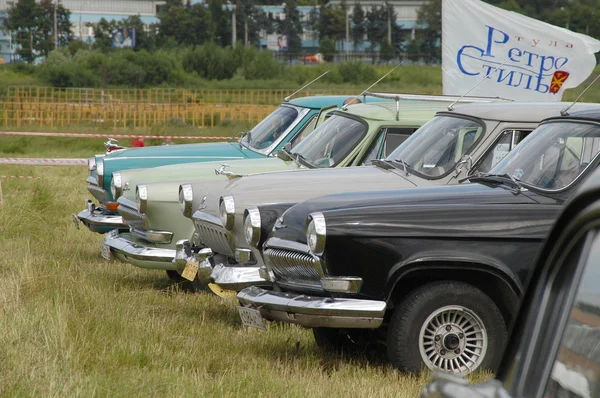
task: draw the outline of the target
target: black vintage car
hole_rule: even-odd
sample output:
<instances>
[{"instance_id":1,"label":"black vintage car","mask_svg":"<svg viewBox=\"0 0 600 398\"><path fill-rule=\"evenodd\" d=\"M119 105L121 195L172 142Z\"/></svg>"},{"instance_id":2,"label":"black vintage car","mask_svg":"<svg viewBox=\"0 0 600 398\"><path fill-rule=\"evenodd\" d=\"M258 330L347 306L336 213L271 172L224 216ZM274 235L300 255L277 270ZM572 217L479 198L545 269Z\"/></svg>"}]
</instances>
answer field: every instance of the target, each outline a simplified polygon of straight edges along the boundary
<instances>
[{"instance_id":1,"label":"black vintage car","mask_svg":"<svg viewBox=\"0 0 600 398\"><path fill-rule=\"evenodd\" d=\"M273 281L274 291L251 286L238 294L242 321L249 326L262 326L263 319L290 322L313 328L317 344L328 348L376 341L385 342L391 362L400 369L418 371L424 367L464 375L480 368L495 368L504 347L507 327L514 315L539 249L564 203L600 161L600 113L596 110L546 120L487 174L470 178L471 184L414 189L331 195L303 202L289 209L277 222L262 250L266 268L261 273ZM407 173L415 172L405 165Z\"/></svg>"},{"instance_id":2,"label":"black vintage car","mask_svg":"<svg viewBox=\"0 0 600 398\"><path fill-rule=\"evenodd\" d=\"M422 398L441 398L544 397L549 398L576 397L587 398L600 396L600 170L597 170L583 185L557 221L542 250L514 326L495 380L476 386L470 386L462 379L454 376L439 374L423 391Z\"/></svg>"}]
</instances>

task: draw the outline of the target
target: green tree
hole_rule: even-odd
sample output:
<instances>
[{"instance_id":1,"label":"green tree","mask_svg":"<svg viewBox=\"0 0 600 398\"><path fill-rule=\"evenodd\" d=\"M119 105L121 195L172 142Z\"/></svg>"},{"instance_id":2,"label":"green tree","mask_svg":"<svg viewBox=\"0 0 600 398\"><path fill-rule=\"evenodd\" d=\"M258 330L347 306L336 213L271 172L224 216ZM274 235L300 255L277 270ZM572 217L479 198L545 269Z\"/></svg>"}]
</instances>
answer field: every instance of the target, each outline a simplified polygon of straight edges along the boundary
<instances>
[{"instance_id":1,"label":"green tree","mask_svg":"<svg viewBox=\"0 0 600 398\"><path fill-rule=\"evenodd\" d=\"M360 3L361 2L356 2L354 6L353 11L351 17L351 32L350 34L355 48L359 47L362 42L364 41L364 37L366 33L366 28L365 13Z\"/></svg>"},{"instance_id":2,"label":"green tree","mask_svg":"<svg viewBox=\"0 0 600 398\"><path fill-rule=\"evenodd\" d=\"M302 24L300 20L300 13L297 8L297 4L296 0L288 0L285 4L283 11L284 13L284 19L278 20L278 27L277 29L278 33L287 35L288 41L288 53L295 53L300 52L302 45L301 37L303 30Z\"/></svg>"},{"instance_id":3,"label":"green tree","mask_svg":"<svg viewBox=\"0 0 600 398\"><path fill-rule=\"evenodd\" d=\"M17 46L17 53L21 58L27 62L31 62L38 56L47 56L54 47L55 38L54 35L54 16L56 7L57 29L57 38L58 44L64 46L68 45L72 38L71 29L71 25L69 21L70 11L66 9L61 5L56 6L51 0L42 0L39 4L34 0L19 0L15 3L11 3L4 21L5 28L11 32L15 39Z\"/></svg>"},{"instance_id":4,"label":"green tree","mask_svg":"<svg viewBox=\"0 0 600 398\"><path fill-rule=\"evenodd\" d=\"M158 30L159 32L158 39L163 46L171 39L179 44L186 45L197 45L214 40L214 24L209 10L202 4L186 5L182 5L180 1L170 0L165 4L165 8L158 14L159 22Z\"/></svg>"},{"instance_id":5,"label":"green tree","mask_svg":"<svg viewBox=\"0 0 600 398\"><path fill-rule=\"evenodd\" d=\"M208 5L215 28L214 37L216 43L224 47L231 44L231 38L232 34L231 27L231 12L225 9L223 0L207 0L206 2Z\"/></svg>"},{"instance_id":6,"label":"green tree","mask_svg":"<svg viewBox=\"0 0 600 398\"><path fill-rule=\"evenodd\" d=\"M320 42L319 52L322 54L326 62L332 62L334 59L336 52L336 45L334 40L328 37L326 37L320 40Z\"/></svg>"},{"instance_id":7,"label":"green tree","mask_svg":"<svg viewBox=\"0 0 600 398\"><path fill-rule=\"evenodd\" d=\"M366 29L367 37L370 43L370 50L374 51L378 44L383 42L383 41L387 36L387 10L382 6L372 5L366 14Z\"/></svg>"},{"instance_id":8,"label":"green tree","mask_svg":"<svg viewBox=\"0 0 600 398\"><path fill-rule=\"evenodd\" d=\"M417 14L418 21L416 22L424 28L417 31L417 37L421 44L421 52L428 62L439 62L441 59L441 51L440 47L441 41L441 0L430 0L430 1L422 5Z\"/></svg>"}]
</instances>

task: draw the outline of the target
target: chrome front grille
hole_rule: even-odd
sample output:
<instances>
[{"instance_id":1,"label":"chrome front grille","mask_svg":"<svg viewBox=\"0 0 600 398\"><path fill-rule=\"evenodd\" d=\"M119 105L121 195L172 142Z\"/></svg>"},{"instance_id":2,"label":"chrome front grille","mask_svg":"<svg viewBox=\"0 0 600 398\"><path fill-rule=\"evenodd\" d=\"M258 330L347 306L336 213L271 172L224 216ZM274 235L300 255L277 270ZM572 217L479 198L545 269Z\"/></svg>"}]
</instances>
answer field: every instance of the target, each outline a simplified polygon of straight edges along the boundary
<instances>
[{"instance_id":1,"label":"chrome front grille","mask_svg":"<svg viewBox=\"0 0 600 398\"><path fill-rule=\"evenodd\" d=\"M232 248L233 244L233 238L230 233L226 231L224 227L209 223L197 220L194 220L195 227L201 241L206 247L211 249L215 252L227 256L234 257L234 253Z\"/></svg>"},{"instance_id":2,"label":"chrome front grille","mask_svg":"<svg viewBox=\"0 0 600 398\"><path fill-rule=\"evenodd\" d=\"M119 213L127 224L137 230L144 231L145 229L145 225L143 216L137 209L131 208L122 204L120 204L118 208Z\"/></svg>"},{"instance_id":3,"label":"chrome front grille","mask_svg":"<svg viewBox=\"0 0 600 398\"><path fill-rule=\"evenodd\" d=\"M283 249L269 248L264 251L265 262L267 262L277 279L283 282L297 283L319 284L320 276L315 265L315 259L309 254Z\"/></svg>"},{"instance_id":4,"label":"chrome front grille","mask_svg":"<svg viewBox=\"0 0 600 398\"><path fill-rule=\"evenodd\" d=\"M102 204L106 204L108 201L108 195L106 191L102 188L97 185L93 184L88 184L88 190L97 201Z\"/></svg>"}]
</instances>

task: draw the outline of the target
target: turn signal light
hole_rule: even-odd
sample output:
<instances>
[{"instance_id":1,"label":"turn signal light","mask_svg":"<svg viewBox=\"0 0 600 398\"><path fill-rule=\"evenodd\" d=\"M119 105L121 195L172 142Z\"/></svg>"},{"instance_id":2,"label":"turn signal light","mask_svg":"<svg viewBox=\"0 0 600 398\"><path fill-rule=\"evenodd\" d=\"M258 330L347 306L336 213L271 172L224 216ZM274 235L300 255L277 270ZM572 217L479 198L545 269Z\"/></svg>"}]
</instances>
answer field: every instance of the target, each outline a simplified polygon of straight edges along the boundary
<instances>
[{"instance_id":1,"label":"turn signal light","mask_svg":"<svg viewBox=\"0 0 600 398\"><path fill-rule=\"evenodd\" d=\"M119 203L113 202L109 202L106 204L106 208L109 210L113 211L117 211L118 206L119 208Z\"/></svg>"}]
</instances>

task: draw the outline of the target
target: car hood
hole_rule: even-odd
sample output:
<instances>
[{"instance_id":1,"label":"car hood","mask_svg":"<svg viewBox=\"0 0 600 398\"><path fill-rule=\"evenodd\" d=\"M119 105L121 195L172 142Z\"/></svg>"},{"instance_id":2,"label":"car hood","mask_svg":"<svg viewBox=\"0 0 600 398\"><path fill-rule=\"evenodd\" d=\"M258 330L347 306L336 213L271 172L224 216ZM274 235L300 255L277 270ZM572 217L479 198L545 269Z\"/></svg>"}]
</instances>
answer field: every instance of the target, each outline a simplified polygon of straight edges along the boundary
<instances>
[{"instance_id":1,"label":"car hood","mask_svg":"<svg viewBox=\"0 0 600 398\"><path fill-rule=\"evenodd\" d=\"M168 201L177 202L179 185L191 181L218 180L227 180L226 176L214 172L226 164L225 171L244 175L271 171L288 170L294 167L295 162L286 162L278 158L269 157L270 158L236 160L232 161L220 161L180 164L156 167L147 169L137 169L122 171L121 175L123 190L123 196L131 200L135 200L135 193L137 184L145 184L148 189L148 200Z\"/></svg>"},{"instance_id":2,"label":"car hood","mask_svg":"<svg viewBox=\"0 0 600 398\"><path fill-rule=\"evenodd\" d=\"M337 193L360 190L401 189L416 186L393 170L387 170L373 166L362 167L298 170L283 172L257 174L233 180L223 188L220 195L207 196L205 212L218 216L218 208L220 196L233 194L236 214L243 214L245 208L252 205L256 206L285 203L295 204L301 201L326 194Z\"/></svg>"},{"instance_id":3,"label":"car hood","mask_svg":"<svg viewBox=\"0 0 600 398\"><path fill-rule=\"evenodd\" d=\"M133 148L111 154L97 160L104 159L104 187L110 187L113 172L124 170L144 168L176 164L199 162L222 161L228 161L239 160L249 158L259 158L265 156L244 147L240 148L237 142L223 142L221 143L195 144L160 146L140 148Z\"/></svg>"},{"instance_id":4,"label":"car hood","mask_svg":"<svg viewBox=\"0 0 600 398\"><path fill-rule=\"evenodd\" d=\"M370 223L377 224L378 231L385 233L386 222L391 229L398 227L391 221L403 213L413 213L424 210L422 215L428 224L437 222L427 218L427 214L433 213L433 209L441 209L453 206L458 206L473 217L484 217L495 206L533 205L538 203L533 196L522 193L516 194L514 190L498 185L493 186L474 183L472 184L448 185L399 190L385 190L366 192L351 192L318 197L297 204L286 211L276 225L270 236L306 244L305 229L307 216L314 212L322 212L325 216L328 234L335 231L339 233L344 228L350 228L354 230Z\"/></svg>"}]
</instances>

